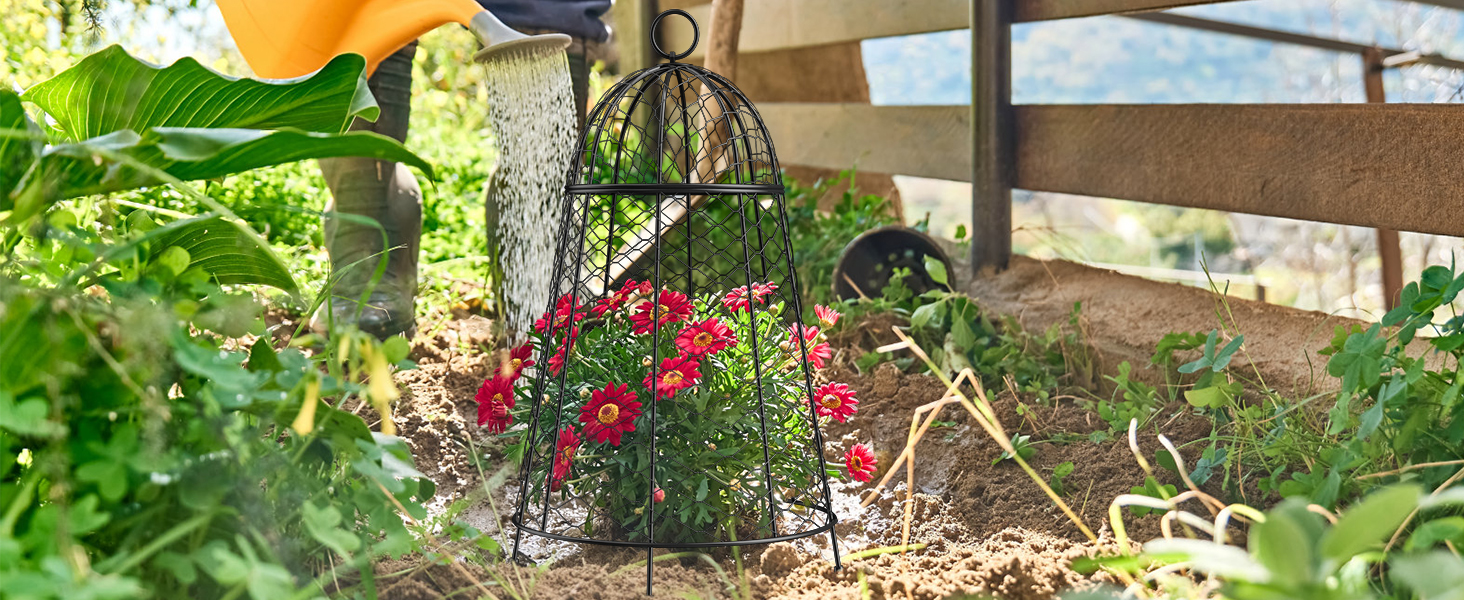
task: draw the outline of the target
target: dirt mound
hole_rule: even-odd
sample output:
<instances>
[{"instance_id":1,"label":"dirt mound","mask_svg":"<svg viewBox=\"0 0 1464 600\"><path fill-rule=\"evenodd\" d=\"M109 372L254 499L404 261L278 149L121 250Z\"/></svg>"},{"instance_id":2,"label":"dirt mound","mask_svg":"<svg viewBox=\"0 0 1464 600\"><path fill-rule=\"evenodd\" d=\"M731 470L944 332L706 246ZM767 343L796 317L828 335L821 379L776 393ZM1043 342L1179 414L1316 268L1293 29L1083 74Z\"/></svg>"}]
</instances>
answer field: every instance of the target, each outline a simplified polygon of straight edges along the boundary
<instances>
[{"instance_id":1,"label":"dirt mound","mask_svg":"<svg viewBox=\"0 0 1464 600\"><path fill-rule=\"evenodd\" d=\"M1232 317L1246 339L1245 352L1236 356L1233 366L1247 368L1253 363L1268 384L1287 396L1298 398L1336 389L1337 380L1327 377L1315 352L1329 344L1335 325L1353 325L1360 321L1233 297L1220 297L1206 289L1148 280L1062 260L1040 260L1013 255L1008 271L972 282L967 291L985 308L1017 317L1024 327L1037 331L1067 319L1074 304L1080 301L1089 339L1101 357L1100 371L1111 374L1122 360L1132 362L1136 376L1158 379L1153 370L1144 368L1158 341L1169 332L1207 331L1220 327L1222 313L1228 323Z\"/></svg>"}]
</instances>

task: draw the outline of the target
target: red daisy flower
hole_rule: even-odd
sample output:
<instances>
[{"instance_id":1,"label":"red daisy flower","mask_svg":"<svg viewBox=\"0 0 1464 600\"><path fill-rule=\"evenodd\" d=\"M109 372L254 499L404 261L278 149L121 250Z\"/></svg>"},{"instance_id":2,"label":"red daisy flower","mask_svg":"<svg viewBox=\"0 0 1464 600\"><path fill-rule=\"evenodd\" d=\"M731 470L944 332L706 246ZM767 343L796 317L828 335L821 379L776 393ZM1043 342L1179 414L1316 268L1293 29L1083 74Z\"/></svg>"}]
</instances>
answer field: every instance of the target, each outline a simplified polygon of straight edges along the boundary
<instances>
[{"instance_id":1,"label":"red daisy flower","mask_svg":"<svg viewBox=\"0 0 1464 600\"><path fill-rule=\"evenodd\" d=\"M546 335L559 330L572 320L576 322L583 320L587 315L583 308L573 306L572 302L573 298L571 294L566 294L557 301L555 310L552 318L547 312L535 321L533 328L537 332Z\"/></svg>"},{"instance_id":2,"label":"red daisy flower","mask_svg":"<svg viewBox=\"0 0 1464 600\"><path fill-rule=\"evenodd\" d=\"M556 353L547 362L550 374L558 376L563 369L569 352L573 352L580 329L579 327L571 327L563 343L560 344Z\"/></svg>"},{"instance_id":3,"label":"red daisy flower","mask_svg":"<svg viewBox=\"0 0 1464 600\"><path fill-rule=\"evenodd\" d=\"M485 380L475 395L475 399L478 403L478 424L481 428L486 424L489 431L496 434L505 431L512 422L512 415L507 411L514 407L513 381L500 376L496 376Z\"/></svg>"},{"instance_id":4,"label":"red daisy flower","mask_svg":"<svg viewBox=\"0 0 1464 600\"><path fill-rule=\"evenodd\" d=\"M511 350L506 360L501 363L495 375L504 375L512 381L517 379L522 373L524 369L535 365L535 361L531 360L533 349L531 342L527 342Z\"/></svg>"},{"instance_id":5,"label":"red daisy flower","mask_svg":"<svg viewBox=\"0 0 1464 600\"><path fill-rule=\"evenodd\" d=\"M729 328L722 324L715 317L697 324L693 324L684 329L675 340L676 345L689 357L700 357L714 354L730 346L736 345L738 341Z\"/></svg>"},{"instance_id":6,"label":"red daisy flower","mask_svg":"<svg viewBox=\"0 0 1464 600\"><path fill-rule=\"evenodd\" d=\"M639 334L651 333L653 326L661 327L669 323L684 321L691 317L693 310L693 305L686 295L675 291L663 290L660 294L658 300L654 305L650 300L644 301L637 306L637 312L629 317L634 325L633 332Z\"/></svg>"},{"instance_id":7,"label":"red daisy flower","mask_svg":"<svg viewBox=\"0 0 1464 600\"><path fill-rule=\"evenodd\" d=\"M816 343L820 336L820 329L816 326L803 326L803 341L805 345L807 360L817 369L823 369L825 361L831 358L833 353L830 345L826 342ZM794 357L798 357L800 352L799 345L798 329L800 325L789 326L790 338L780 346Z\"/></svg>"},{"instance_id":8,"label":"red daisy flower","mask_svg":"<svg viewBox=\"0 0 1464 600\"><path fill-rule=\"evenodd\" d=\"M847 384L839 383L828 383L821 386L816 390L814 398L814 407L818 416L829 416L841 423L846 422L847 418L856 412L858 401Z\"/></svg>"},{"instance_id":9,"label":"red daisy flower","mask_svg":"<svg viewBox=\"0 0 1464 600\"><path fill-rule=\"evenodd\" d=\"M750 299L747 285L739 287L728 292L722 301L725 307L734 313L749 306L751 301L761 302L767 296L777 289L778 285L771 283L762 283L752 285Z\"/></svg>"},{"instance_id":10,"label":"red daisy flower","mask_svg":"<svg viewBox=\"0 0 1464 600\"><path fill-rule=\"evenodd\" d=\"M872 480L872 476L877 470L877 463L871 448L868 444L860 443L851 447L844 456L846 468L851 478L861 482L868 482Z\"/></svg>"},{"instance_id":11,"label":"red daisy flower","mask_svg":"<svg viewBox=\"0 0 1464 600\"><path fill-rule=\"evenodd\" d=\"M569 427L565 427L560 430L557 441L555 455L550 476L550 492L559 490L563 482L570 475L573 459L583 440Z\"/></svg>"},{"instance_id":12,"label":"red daisy flower","mask_svg":"<svg viewBox=\"0 0 1464 600\"><path fill-rule=\"evenodd\" d=\"M826 329L834 327L838 321L842 314L835 310L829 307L821 305L815 305L815 312L822 326Z\"/></svg>"},{"instance_id":13,"label":"red daisy flower","mask_svg":"<svg viewBox=\"0 0 1464 600\"><path fill-rule=\"evenodd\" d=\"M641 415L641 403L636 400L636 394L627 391L627 385L617 385L608 382L603 390L592 391L590 401L582 408L579 421L584 424L584 433L586 438L594 439L597 443L604 443L608 440L611 446L620 446L623 432L635 431L634 420Z\"/></svg>"},{"instance_id":14,"label":"red daisy flower","mask_svg":"<svg viewBox=\"0 0 1464 600\"><path fill-rule=\"evenodd\" d=\"M681 389L691 387L701 375L698 371L700 365L696 360L685 357L665 358L661 363L659 368L654 374L658 381L650 373L646 376L643 382L646 388L653 391L661 398L671 398Z\"/></svg>"}]
</instances>

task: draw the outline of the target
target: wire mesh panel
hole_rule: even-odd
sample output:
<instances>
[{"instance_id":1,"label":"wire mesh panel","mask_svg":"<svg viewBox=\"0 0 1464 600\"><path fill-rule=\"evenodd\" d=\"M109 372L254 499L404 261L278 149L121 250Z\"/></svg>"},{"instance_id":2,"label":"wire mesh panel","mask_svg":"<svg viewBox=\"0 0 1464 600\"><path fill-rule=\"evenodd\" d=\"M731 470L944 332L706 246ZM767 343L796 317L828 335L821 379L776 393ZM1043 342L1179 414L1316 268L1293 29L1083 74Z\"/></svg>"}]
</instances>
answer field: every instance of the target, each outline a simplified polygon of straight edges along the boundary
<instances>
[{"instance_id":1,"label":"wire mesh panel","mask_svg":"<svg viewBox=\"0 0 1464 600\"><path fill-rule=\"evenodd\" d=\"M514 521L520 531L559 539L646 548L697 547L770 542L832 531L835 523L818 418L838 409L840 393L816 386L815 376L831 353L817 326L803 323L781 181L773 148L754 106L726 80L699 67L674 62L630 74L608 91L589 116L566 189L551 299L532 333L533 383L519 386L516 399L532 406L519 446L523 453L521 495Z\"/></svg>"}]
</instances>

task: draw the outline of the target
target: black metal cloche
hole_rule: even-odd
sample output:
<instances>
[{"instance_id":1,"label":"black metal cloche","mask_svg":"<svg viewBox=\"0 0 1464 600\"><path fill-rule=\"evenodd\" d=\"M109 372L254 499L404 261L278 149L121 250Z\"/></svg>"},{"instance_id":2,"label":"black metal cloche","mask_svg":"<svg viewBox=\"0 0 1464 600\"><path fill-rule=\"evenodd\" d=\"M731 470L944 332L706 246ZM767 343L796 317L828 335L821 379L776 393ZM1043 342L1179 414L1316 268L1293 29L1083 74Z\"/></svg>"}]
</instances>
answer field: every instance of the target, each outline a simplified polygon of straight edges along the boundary
<instances>
[{"instance_id":1,"label":"black metal cloche","mask_svg":"<svg viewBox=\"0 0 1464 600\"><path fill-rule=\"evenodd\" d=\"M828 347L816 326L806 323L789 235L783 183L771 139L754 105L725 77L682 61L693 48L674 55L656 48L668 61L626 76L606 92L588 116L567 177L551 297L533 336L535 367L517 398L533 406L519 442L523 455L517 507L515 553L525 533L559 540L648 549L709 547L771 543L827 533L834 562L839 562L834 515L817 402ZM668 10L657 17L651 33L671 14L691 19L683 10ZM651 561L647 561L647 594L651 583Z\"/></svg>"}]
</instances>

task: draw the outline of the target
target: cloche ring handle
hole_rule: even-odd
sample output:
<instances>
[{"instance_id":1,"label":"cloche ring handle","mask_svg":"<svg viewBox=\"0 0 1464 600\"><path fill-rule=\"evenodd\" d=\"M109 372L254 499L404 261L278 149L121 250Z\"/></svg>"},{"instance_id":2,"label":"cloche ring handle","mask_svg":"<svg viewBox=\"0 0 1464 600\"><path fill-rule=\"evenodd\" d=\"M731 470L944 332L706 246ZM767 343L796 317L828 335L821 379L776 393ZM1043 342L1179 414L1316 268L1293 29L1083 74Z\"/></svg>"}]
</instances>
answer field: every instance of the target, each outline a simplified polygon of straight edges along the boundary
<instances>
[{"instance_id":1,"label":"cloche ring handle","mask_svg":"<svg viewBox=\"0 0 1464 600\"><path fill-rule=\"evenodd\" d=\"M699 42L699 28L696 21L686 11L679 9L670 9L660 13L653 21L650 31L650 36L652 44L657 53L670 61L674 62L690 55ZM666 17L674 14L684 17L691 25L693 29L693 39L691 44L685 51L678 54L671 54L661 48L656 33L656 29Z\"/></svg>"}]
</instances>

